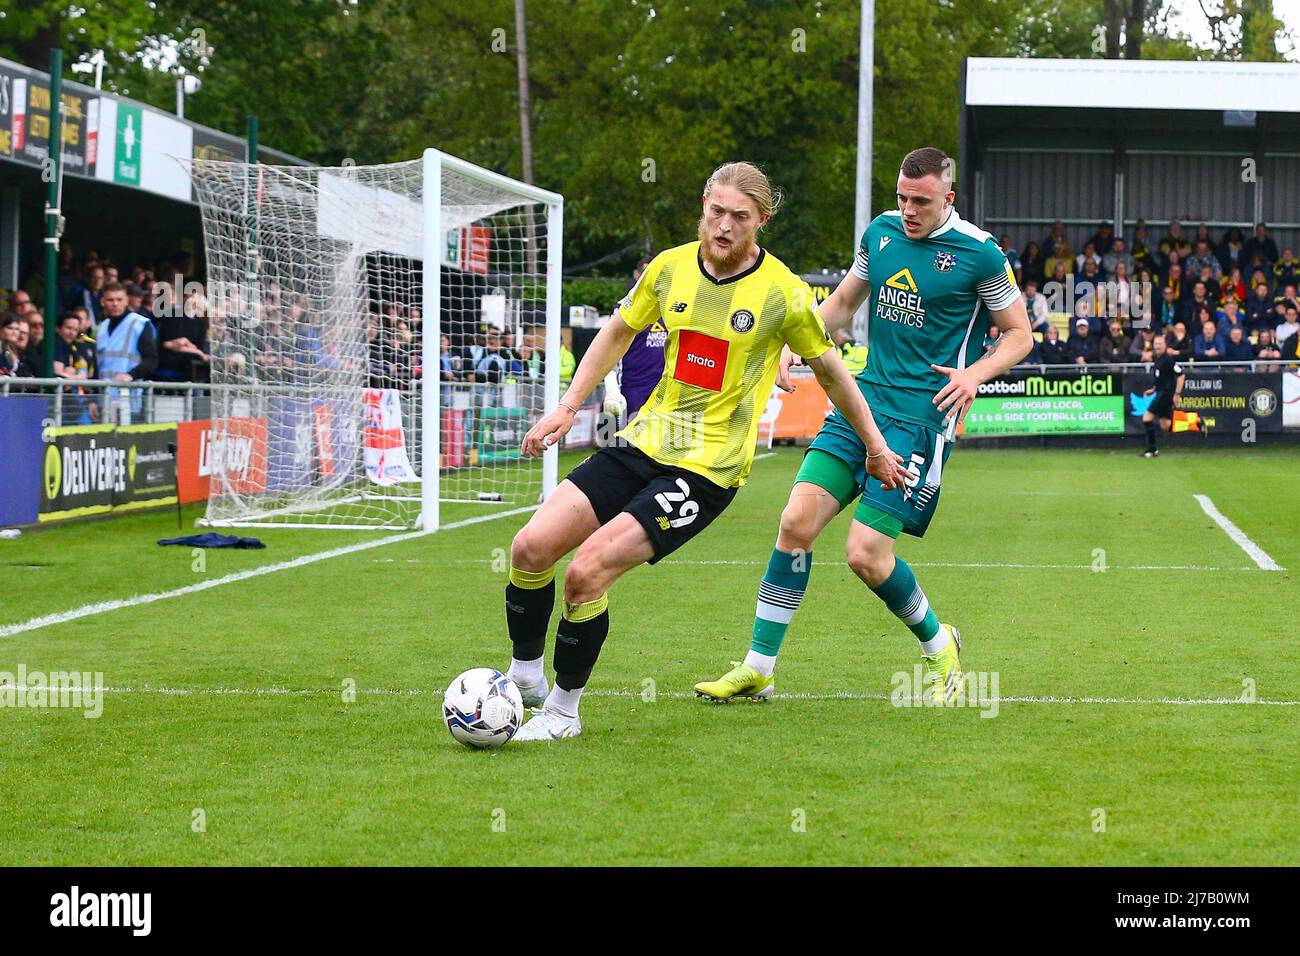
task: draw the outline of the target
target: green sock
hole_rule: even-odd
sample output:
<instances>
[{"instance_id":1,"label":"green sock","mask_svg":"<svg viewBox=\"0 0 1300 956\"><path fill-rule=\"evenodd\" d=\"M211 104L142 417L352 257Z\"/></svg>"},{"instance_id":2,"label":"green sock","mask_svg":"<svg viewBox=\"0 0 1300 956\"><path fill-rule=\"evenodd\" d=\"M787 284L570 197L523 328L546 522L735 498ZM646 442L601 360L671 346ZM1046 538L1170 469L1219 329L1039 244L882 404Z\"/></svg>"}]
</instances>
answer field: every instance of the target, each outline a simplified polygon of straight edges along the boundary
<instances>
[{"instance_id":1,"label":"green sock","mask_svg":"<svg viewBox=\"0 0 1300 956\"><path fill-rule=\"evenodd\" d=\"M924 646L933 640L940 631L940 623L910 568L902 558L895 557L895 567L887 579L880 585L871 589L885 604L887 608L905 624L923 645L923 650L934 652Z\"/></svg>"},{"instance_id":2,"label":"green sock","mask_svg":"<svg viewBox=\"0 0 1300 956\"><path fill-rule=\"evenodd\" d=\"M786 631L807 589L812 560L812 552L787 553L774 548L759 588L751 648L751 652L775 659L784 639Z\"/></svg>"}]
</instances>

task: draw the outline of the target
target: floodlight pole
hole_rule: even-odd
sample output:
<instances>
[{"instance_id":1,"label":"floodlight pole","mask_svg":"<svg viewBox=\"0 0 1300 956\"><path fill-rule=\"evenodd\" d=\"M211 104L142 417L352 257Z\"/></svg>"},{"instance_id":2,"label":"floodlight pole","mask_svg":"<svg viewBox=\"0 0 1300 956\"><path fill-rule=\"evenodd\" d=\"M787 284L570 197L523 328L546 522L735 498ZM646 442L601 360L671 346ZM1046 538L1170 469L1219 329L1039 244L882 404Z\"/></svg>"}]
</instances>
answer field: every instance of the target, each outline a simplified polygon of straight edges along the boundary
<instances>
[{"instance_id":1,"label":"floodlight pole","mask_svg":"<svg viewBox=\"0 0 1300 956\"><path fill-rule=\"evenodd\" d=\"M870 221L872 184L874 45L874 0L861 0L860 57L858 96L856 182L854 234L852 240L850 258L855 254L860 240ZM863 343L866 339L867 313L865 305L853 319L855 339Z\"/></svg>"}]
</instances>

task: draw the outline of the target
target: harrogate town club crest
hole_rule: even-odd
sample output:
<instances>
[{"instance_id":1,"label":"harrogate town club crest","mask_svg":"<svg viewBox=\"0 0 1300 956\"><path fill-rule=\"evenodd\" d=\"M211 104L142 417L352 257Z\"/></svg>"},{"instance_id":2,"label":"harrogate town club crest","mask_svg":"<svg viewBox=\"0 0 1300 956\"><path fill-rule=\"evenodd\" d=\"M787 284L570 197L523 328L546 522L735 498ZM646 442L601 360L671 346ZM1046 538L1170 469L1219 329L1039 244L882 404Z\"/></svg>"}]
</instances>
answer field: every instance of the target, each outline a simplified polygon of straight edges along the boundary
<instances>
[{"instance_id":1,"label":"harrogate town club crest","mask_svg":"<svg viewBox=\"0 0 1300 956\"><path fill-rule=\"evenodd\" d=\"M945 251L939 251L934 258L934 268L940 272L947 272L951 271L957 262L957 258L953 253Z\"/></svg>"},{"instance_id":2,"label":"harrogate town club crest","mask_svg":"<svg viewBox=\"0 0 1300 956\"><path fill-rule=\"evenodd\" d=\"M741 334L745 333L751 330L756 322L753 313L748 310L742 309L734 312L730 319L730 323L734 331Z\"/></svg>"}]
</instances>

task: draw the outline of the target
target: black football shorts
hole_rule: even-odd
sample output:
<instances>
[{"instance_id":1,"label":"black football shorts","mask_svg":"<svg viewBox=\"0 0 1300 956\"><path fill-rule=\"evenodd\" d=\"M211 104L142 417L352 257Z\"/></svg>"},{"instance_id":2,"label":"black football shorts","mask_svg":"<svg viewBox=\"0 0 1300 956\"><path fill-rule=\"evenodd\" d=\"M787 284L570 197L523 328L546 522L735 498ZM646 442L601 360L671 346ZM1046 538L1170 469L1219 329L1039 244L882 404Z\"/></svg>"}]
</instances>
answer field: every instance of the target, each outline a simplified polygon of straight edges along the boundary
<instances>
[{"instance_id":1,"label":"black football shorts","mask_svg":"<svg viewBox=\"0 0 1300 956\"><path fill-rule=\"evenodd\" d=\"M645 528L654 550L653 564L682 546L706 527L731 504L738 488L725 489L692 471L660 464L632 445L612 445L598 450L573 469L566 477L587 496L601 525L606 524L622 512L628 512Z\"/></svg>"}]
</instances>

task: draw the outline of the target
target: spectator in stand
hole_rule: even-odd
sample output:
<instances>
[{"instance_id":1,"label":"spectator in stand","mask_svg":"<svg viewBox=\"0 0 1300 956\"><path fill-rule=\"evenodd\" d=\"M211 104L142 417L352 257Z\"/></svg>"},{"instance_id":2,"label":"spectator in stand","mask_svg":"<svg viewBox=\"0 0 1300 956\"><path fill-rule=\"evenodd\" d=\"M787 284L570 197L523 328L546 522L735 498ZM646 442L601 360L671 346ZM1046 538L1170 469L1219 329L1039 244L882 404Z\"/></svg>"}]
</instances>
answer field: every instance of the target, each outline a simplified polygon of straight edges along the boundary
<instances>
[{"instance_id":1,"label":"spectator in stand","mask_svg":"<svg viewBox=\"0 0 1300 956\"><path fill-rule=\"evenodd\" d=\"M1045 278L1045 262L1038 243L1031 241L1025 247L1019 256L1021 272L1024 281L1033 281L1040 284Z\"/></svg>"},{"instance_id":2,"label":"spectator in stand","mask_svg":"<svg viewBox=\"0 0 1300 956\"><path fill-rule=\"evenodd\" d=\"M1168 269L1165 284L1174 291L1175 298L1180 304L1185 298L1190 297L1192 290L1192 284L1183 282L1184 275L1181 265L1174 262Z\"/></svg>"},{"instance_id":3,"label":"spectator in stand","mask_svg":"<svg viewBox=\"0 0 1300 956\"><path fill-rule=\"evenodd\" d=\"M1242 361L1253 361L1255 357L1254 348L1244 334L1244 329L1238 324L1229 330L1223 360L1235 362ZM1236 371L1247 371L1247 368L1243 367Z\"/></svg>"},{"instance_id":4,"label":"spectator in stand","mask_svg":"<svg viewBox=\"0 0 1300 956\"><path fill-rule=\"evenodd\" d=\"M1044 333L1043 341L1038 346L1038 356L1041 364L1057 365L1068 364L1070 360L1065 343L1061 342L1059 338L1059 332L1055 326L1049 326Z\"/></svg>"},{"instance_id":5,"label":"spectator in stand","mask_svg":"<svg viewBox=\"0 0 1300 956\"><path fill-rule=\"evenodd\" d=\"M56 329L57 335L54 344L54 372L57 377L76 379L90 379L95 377L95 357L93 343L88 343L80 336L80 319L74 312L66 312L60 318Z\"/></svg>"},{"instance_id":6,"label":"spectator in stand","mask_svg":"<svg viewBox=\"0 0 1300 956\"><path fill-rule=\"evenodd\" d=\"M146 296L147 290L142 286L134 282L125 285L129 308L134 312L156 322L157 317L151 308L153 297L151 293L147 296L150 304L146 305Z\"/></svg>"},{"instance_id":7,"label":"spectator in stand","mask_svg":"<svg viewBox=\"0 0 1300 956\"><path fill-rule=\"evenodd\" d=\"M1010 265L1016 278L1018 284L1023 282L1022 266L1011 239L1010 235L1002 235L1000 242L1000 246Z\"/></svg>"},{"instance_id":8,"label":"spectator in stand","mask_svg":"<svg viewBox=\"0 0 1300 956\"><path fill-rule=\"evenodd\" d=\"M1249 267L1255 263L1257 255L1270 265L1279 259L1277 244L1270 236L1266 224L1260 222L1255 229L1254 235L1245 242L1242 252L1245 264Z\"/></svg>"},{"instance_id":9,"label":"spectator in stand","mask_svg":"<svg viewBox=\"0 0 1300 956\"><path fill-rule=\"evenodd\" d=\"M1293 362L1300 360L1300 330L1281 342L1279 346L1281 358L1288 361ZM1291 318L1294 323L1296 317L1293 309Z\"/></svg>"},{"instance_id":10,"label":"spectator in stand","mask_svg":"<svg viewBox=\"0 0 1300 956\"><path fill-rule=\"evenodd\" d=\"M1130 314L1135 319L1139 318L1155 322L1159 311L1163 286L1150 267L1143 265L1138 267L1136 280L1133 286L1130 298Z\"/></svg>"},{"instance_id":11,"label":"spectator in stand","mask_svg":"<svg viewBox=\"0 0 1300 956\"><path fill-rule=\"evenodd\" d=\"M1108 221L1100 221L1096 231L1088 240L1093 246L1096 253L1101 256L1111 249L1112 242L1115 237L1112 223Z\"/></svg>"},{"instance_id":12,"label":"spectator in stand","mask_svg":"<svg viewBox=\"0 0 1300 956\"><path fill-rule=\"evenodd\" d=\"M1247 298L1247 292L1241 270L1234 266L1231 271L1222 278L1220 285L1219 302L1224 303L1230 300L1236 301L1240 305L1244 305Z\"/></svg>"},{"instance_id":13,"label":"spectator in stand","mask_svg":"<svg viewBox=\"0 0 1300 956\"><path fill-rule=\"evenodd\" d=\"M1104 325L1097 316L1104 314L1107 304L1106 300L1105 279L1101 272L1099 263L1091 259L1085 259L1082 270L1075 278L1075 293L1079 300L1089 302L1089 310L1086 314L1092 317L1093 335L1100 336L1104 330Z\"/></svg>"},{"instance_id":14,"label":"spectator in stand","mask_svg":"<svg viewBox=\"0 0 1300 956\"><path fill-rule=\"evenodd\" d=\"M1139 219L1136 224L1131 253L1136 264L1140 267L1148 267L1155 271L1159 271L1160 265L1158 255L1158 250L1153 250L1147 225L1144 219Z\"/></svg>"},{"instance_id":15,"label":"spectator in stand","mask_svg":"<svg viewBox=\"0 0 1300 956\"><path fill-rule=\"evenodd\" d=\"M1158 328L1162 329L1179 320L1181 313L1181 309L1175 290L1169 286L1165 286L1162 291L1162 296L1158 312L1153 317L1156 321Z\"/></svg>"},{"instance_id":16,"label":"spectator in stand","mask_svg":"<svg viewBox=\"0 0 1300 956\"><path fill-rule=\"evenodd\" d=\"M1258 341L1255 347L1255 355L1257 360L1280 359L1282 355L1271 329L1263 329L1258 336ZM1257 366L1256 371L1266 373L1275 373L1280 371L1280 366Z\"/></svg>"},{"instance_id":17,"label":"spectator in stand","mask_svg":"<svg viewBox=\"0 0 1300 956\"><path fill-rule=\"evenodd\" d=\"M21 316L25 314L29 309L34 307L31 297L24 289L15 289L8 293L8 302L5 307L5 311L10 311L17 315Z\"/></svg>"},{"instance_id":18,"label":"spectator in stand","mask_svg":"<svg viewBox=\"0 0 1300 956\"><path fill-rule=\"evenodd\" d=\"M1068 264L1064 259L1055 259L1052 268L1048 273L1045 287L1054 285L1055 289L1052 294L1058 296L1064 296L1066 292L1066 287L1069 281Z\"/></svg>"},{"instance_id":19,"label":"spectator in stand","mask_svg":"<svg viewBox=\"0 0 1300 956\"><path fill-rule=\"evenodd\" d=\"M160 347L157 379L165 381L181 382L204 381L209 380L209 367L211 359L208 342L207 302L202 295L187 296L180 309L156 319L155 324Z\"/></svg>"},{"instance_id":20,"label":"spectator in stand","mask_svg":"<svg viewBox=\"0 0 1300 956\"><path fill-rule=\"evenodd\" d=\"M1066 228L1064 222L1058 219L1054 223L1048 235L1041 244L1041 249L1049 256L1055 254L1054 250L1059 243L1064 247L1064 253L1067 257L1071 255L1070 247L1066 234ZM1050 266L1045 270L1050 273Z\"/></svg>"},{"instance_id":21,"label":"spectator in stand","mask_svg":"<svg viewBox=\"0 0 1300 956\"><path fill-rule=\"evenodd\" d=\"M155 331L150 321L128 310L126 289L118 283L104 285L100 301L103 318L96 330L96 363L99 374L102 378L121 382L151 379L157 368L158 354ZM132 415L138 414L143 406L143 389L126 390Z\"/></svg>"},{"instance_id":22,"label":"spectator in stand","mask_svg":"<svg viewBox=\"0 0 1300 956\"><path fill-rule=\"evenodd\" d=\"M1068 271L1072 271L1074 263L1067 243L1059 241L1050 247L1052 253L1044 262L1045 274L1057 282L1057 275L1061 277L1059 281L1065 282L1064 277Z\"/></svg>"},{"instance_id":23,"label":"spectator in stand","mask_svg":"<svg viewBox=\"0 0 1300 956\"><path fill-rule=\"evenodd\" d=\"M1285 352L1286 343L1300 333L1300 323L1297 319L1297 306L1293 302L1284 306L1284 320L1275 327L1274 334L1274 339Z\"/></svg>"},{"instance_id":24,"label":"spectator in stand","mask_svg":"<svg viewBox=\"0 0 1300 956\"><path fill-rule=\"evenodd\" d=\"M1188 335L1188 330L1185 322L1180 319L1173 323L1172 330L1166 327L1164 334L1167 350L1177 358L1190 360L1192 352L1192 342Z\"/></svg>"},{"instance_id":25,"label":"spectator in stand","mask_svg":"<svg viewBox=\"0 0 1300 956\"><path fill-rule=\"evenodd\" d=\"M27 325L29 342L27 349L27 356L31 365L43 376L44 368L43 342L45 337L45 321L42 313L33 307L21 316Z\"/></svg>"},{"instance_id":26,"label":"spectator in stand","mask_svg":"<svg viewBox=\"0 0 1300 956\"><path fill-rule=\"evenodd\" d=\"M1201 326L1201 331L1193 341L1193 354L1195 359L1199 361L1218 361L1223 359L1227 347L1222 335L1218 333L1215 322L1211 318L1205 317L1210 314L1207 309L1200 313L1202 317Z\"/></svg>"},{"instance_id":27,"label":"spectator in stand","mask_svg":"<svg viewBox=\"0 0 1300 956\"><path fill-rule=\"evenodd\" d=\"M256 380L276 384L290 383L293 379L296 366L291 336L282 324L280 308L274 306L266 309L263 320L257 327L254 334L253 359ZM377 380L374 362L375 350L370 351L370 387L388 387L385 380L386 369L381 369Z\"/></svg>"},{"instance_id":28,"label":"spectator in stand","mask_svg":"<svg viewBox=\"0 0 1300 956\"><path fill-rule=\"evenodd\" d=\"M1166 234L1160 241L1159 248L1163 266L1167 270L1171 269L1173 265L1180 263L1185 257L1191 253L1191 245L1183 235L1181 224L1176 220L1171 220Z\"/></svg>"},{"instance_id":29,"label":"spectator in stand","mask_svg":"<svg viewBox=\"0 0 1300 956\"><path fill-rule=\"evenodd\" d=\"M1226 339L1230 336L1231 329L1235 327L1243 328L1243 335L1246 332L1240 310L1235 300L1228 300L1214 316L1214 320L1221 335Z\"/></svg>"},{"instance_id":30,"label":"spectator in stand","mask_svg":"<svg viewBox=\"0 0 1300 956\"><path fill-rule=\"evenodd\" d=\"M1102 259L1102 268L1107 276L1115 276L1118 265L1123 264L1128 272L1132 272L1136 267L1136 260L1127 252L1126 245L1123 239L1116 236L1112 241L1109 249Z\"/></svg>"},{"instance_id":31,"label":"spectator in stand","mask_svg":"<svg viewBox=\"0 0 1300 956\"><path fill-rule=\"evenodd\" d=\"M473 366L474 380L478 382L496 384L502 382L509 368L509 358L502 348L501 334L497 329L489 327L485 337L485 344L480 357Z\"/></svg>"},{"instance_id":32,"label":"spectator in stand","mask_svg":"<svg viewBox=\"0 0 1300 956\"><path fill-rule=\"evenodd\" d=\"M1196 239L1196 251L1183 260L1183 271L1192 276L1199 278L1211 278L1216 284L1223 273L1223 268L1214 252L1210 250L1210 243L1204 239ZM1204 273L1202 269L1209 269L1209 274Z\"/></svg>"},{"instance_id":33,"label":"spectator in stand","mask_svg":"<svg viewBox=\"0 0 1300 956\"><path fill-rule=\"evenodd\" d=\"M1088 318L1080 316L1076 321L1073 333L1066 346L1067 360L1075 364L1083 364L1100 362L1100 338L1090 333L1090 323Z\"/></svg>"},{"instance_id":34,"label":"spectator in stand","mask_svg":"<svg viewBox=\"0 0 1300 956\"><path fill-rule=\"evenodd\" d=\"M994 347L1001 332L996 325L991 323L988 327L983 342L982 349L984 354L988 354ZM850 332L848 341L852 341Z\"/></svg>"},{"instance_id":35,"label":"spectator in stand","mask_svg":"<svg viewBox=\"0 0 1300 956\"><path fill-rule=\"evenodd\" d=\"M1209 310L1212 316L1215 310L1213 300L1210 299L1207 284L1198 279L1193 286L1191 297L1183 303L1182 312L1182 318L1195 328L1197 314L1203 308Z\"/></svg>"},{"instance_id":36,"label":"spectator in stand","mask_svg":"<svg viewBox=\"0 0 1300 956\"><path fill-rule=\"evenodd\" d=\"M1156 330L1149 326L1140 330L1138 335L1134 337L1129 346L1127 361L1152 362L1154 355L1154 339L1156 335Z\"/></svg>"},{"instance_id":37,"label":"spectator in stand","mask_svg":"<svg viewBox=\"0 0 1300 956\"><path fill-rule=\"evenodd\" d=\"M1085 272L1085 266L1088 262L1092 262L1097 273L1101 273L1103 261L1101 255L1098 253L1097 248L1091 240L1084 244L1083 251L1076 257L1075 264L1075 271L1080 272Z\"/></svg>"},{"instance_id":38,"label":"spectator in stand","mask_svg":"<svg viewBox=\"0 0 1300 956\"><path fill-rule=\"evenodd\" d=\"M1215 251L1223 272L1228 273L1234 268L1240 268L1244 265L1241 259L1241 254L1244 248L1244 238L1243 231L1237 227L1233 227L1227 230Z\"/></svg>"},{"instance_id":39,"label":"spectator in stand","mask_svg":"<svg viewBox=\"0 0 1300 956\"><path fill-rule=\"evenodd\" d=\"M1272 272L1274 279L1274 285L1278 286L1293 285L1300 283L1300 261L1295 258L1294 250L1290 247L1285 247L1278 261L1272 266Z\"/></svg>"},{"instance_id":40,"label":"spectator in stand","mask_svg":"<svg viewBox=\"0 0 1300 956\"><path fill-rule=\"evenodd\" d=\"M1101 361L1109 363L1122 363L1128 360L1128 355L1132 340L1124 331L1123 325L1118 318L1111 318L1108 328L1108 334L1101 340L1100 349Z\"/></svg>"},{"instance_id":41,"label":"spectator in stand","mask_svg":"<svg viewBox=\"0 0 1300 956\"><path fill-rule=\"evenodd\" d=\"M26 378L37 377L37 369L32 366L26 354L28 342L28 332L26 322L14 312L6 312L0 318L0 375Z\"/></svg>"},{"instance_id":42,"label":"spectator in stand","mask_svg":"<svg viewBox=\"0 0 1300 956\"><path fill-rule=\"evenodd\" d=\"M463 358L459 353L452 351L451 339L445 332L440 335L440 379L445 382L456 382L461 380L463 368Z\"/></svg>"},{"instance_id":43,"label":"spectator in stand","mask_svg":"<svg viewBox=\"0 0 1300 956\"><path fill-rule=\"evenodd\" d=\"M1274 297L1274 311L1273 316L1275 333L1279 345L1295 330L1288 331L1284 336L1280 327L1286 324L1289 320L1288 315L1294 316L1295 311L1299 305L1293 291L1289 296L1285 290L1282 294Z\"/></svg>"},{"instance_id":44,"label":"spectator in stand","mask_svg":"<svg viewBox=\"0 0 1300 956\"><path fill-rule=\"evenodd\" d=\"M1109 273L1110 277L1108 283L1112 299L1110 303L1111 309L1110 313L1126 321L1130 321L1141 304L1140 299L1129 278L1127 262L1121 260L1116 262L1114 272Z\"/></svg>"},{"instance_id":45,"label":"spectator in stand","mask_svg":"<svg viewBox=\"0 0 1300 956\"><path fill-rule=\"evenodd\" d=\"M1272 332L1272 322L1273 304L1267 285L1260 284L1254 286L1247 298L1245 308L1245 324L1252 335L1267 327Z\"/></svg>"},{"instance_id":46,"label":"spectator in stand","mask_svg":"<svg viewBox=\"0 0 1300 956\"><path fill-rule=\"evenodd\" d=\"M1025 284L1023 291L1028 316L1031 323L1031 330L1037 332L1044 332L1050 324L1050 309L1045 296L1039 294L1037 282L1029 279Z\"/></svg>"},{"instance_id":47,"label":"spectator in stand","mask_svg":"<svg viewBox=\"0 0 1300 956\"><path fill-rule=\"evenodd\" d=\"M66 307L80 307L85 308L93 323L97 328L103 319L102 304L102 296L106 283L104 269L97 264L86 269L84 281L73 286Z\"/></svg>"}]
</instances>

